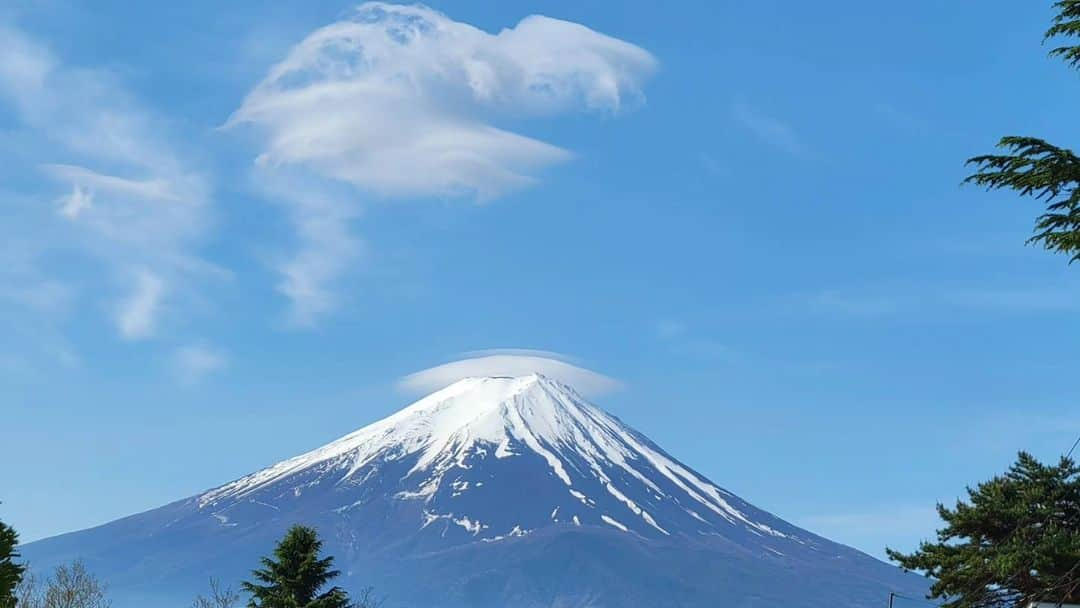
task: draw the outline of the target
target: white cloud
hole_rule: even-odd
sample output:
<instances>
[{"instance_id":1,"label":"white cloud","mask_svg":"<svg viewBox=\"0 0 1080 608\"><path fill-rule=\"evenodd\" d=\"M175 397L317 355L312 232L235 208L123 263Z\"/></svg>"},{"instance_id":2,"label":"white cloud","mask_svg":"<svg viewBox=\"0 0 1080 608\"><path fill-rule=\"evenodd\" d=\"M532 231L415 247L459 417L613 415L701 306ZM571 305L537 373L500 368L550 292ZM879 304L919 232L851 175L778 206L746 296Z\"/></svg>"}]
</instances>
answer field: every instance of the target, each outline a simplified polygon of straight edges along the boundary
<instances>
[{"instance_id":1,"label":"white cloud","mask_svg":"<svg viewBox=\"0 0 1080 608\"><path fill-rule=\"evenodd\" d=\"M170 183L164 179L160 178L140 180L123 178L115 176L102 174L79 166L59 164L49 164L42 166L44 170L58 180L67 181L93 189L131 196L143 199L162 201L179 202L183 201L186 197L175 191Z\"/></svg>"},{"instance_id":2,"label":"white cloud","mask_svg":"<svg viewBox=\"0 0 1080 608\"><path fill-rule=\"evenodd\" d=\"M745 128L767 143L797 157L807 154L807 148L793 128L779 119L766 115L748 104L740 102L733 105L732 112L733 118Z\"/></svg>"},{"instance_id":3,"label":"white cloud","mask_svg":"<svg viewBox=\"0 0 1080 608\"><path fill-rule=\"evenodd\" d=\"M152 258L163 266L175 265L175 258L190 255L186 252L199 240L207 225L206 208L208 201L202 180L191 176L154 177L149 179L131 179L97 172L80 166L66 165L45 165L41 168L52 179L71 185L73 191L63 202L61 214L79 228L85 245L106 256ZM64 213L71 205L78 205L78 213ZM72 198L85 198L85 202L75 202Z\"/></svg>"},{"instance_id":4,"label":"white cloud","mask_svg":"<svg viewBox=\"0 0 1080 608\"><path fill-rule=\"evenodd\" d=\"M125 91L123 86L110 72L66 65L45 46L17 29L0 24L0 38L5 42L0 48L0 99L10 104L21 121L67 153L87 156L99 162L172 173L182 169L168 142L159 136L162 123Z\"/></svg>"},{"instance_id":5,"label":"white cloud","mask_svg":"<svg viewBox=\"0 0 1080 608\"><path fill-rule=\"evenodd\" d=\"M63 216L72 220L77 219L80 214L92 206L93 195L85 190L76 183L72 188L72 193L61 198L61 206L58 212Z\"/></svg>"},{"instance_id":6,"label":"white cloud","mask_svg":"<svg viewBox=\"0 0 1080 608\"><path fill-rule=\"evenodd\" d=\"M645 50L574 23L538 16L527 17L514 27L491 34L422 6L401 6L375 2L362 5L347 18L314 31L290 51L247 96L226 126L249 125L260 134L263 146L257 163L264 171L301 170L382 198L462 197L485 201L534 183L541 169L572 157L568 150L500 127L497 123L589 110L614 113L642 99L641 86L656 69L656 60ZM279 268L286 276L280 289L293 301L296 315L310 321L334 307L329 286L349 264L339 256L356 255L348 243L346 221L355 215L355 193L335 200L336 209L311 205L301 196L295 202L293 215L300 232L315 230L333 234L332 247L317 247L317 240L301 234L301 251L296 261Z\"/></svg>"},{"instance_id":7,"label":"white cloud","mask_svg":"<svg viewBox=\"0 0 1080 608\"><path fill-rule=\"evenodd\" d=\"M182 384L193 385L198 384L205 380L209 375L223 371L228 368L229 362L227 356L222 352L203 346L187 346L176 351L173 357L173 369L176 377Z\"/></svg>"},{"instance_id":8,"label":"white cloud","mask_svg":"<svg viewBox=\"0 0 1080 608\"><path fill-rule=\"evenodd\" d=\"M312 215L296 219L301 247L295 256L278 267L282 276L278 290L291 301L290 323L296 326L307 327L313 326L320 317L336 309L338 302L333 289L333 284L355 257L360 245L348 232L346 223L331 213L326 215Z\"/></svg>"},{"instance_id":9,"label":"white cloud","mask_svg":"<svg viewBox=\"0 0 1080 608\"><path fill-rule=\"evenodd\" d=\"M5 90L5 94L13 99L19 110L24 114L32 114L38 110L37 103L47 88L46 82L49 74L55 69L55 60L45 48L37 44L15 29L0 25L0 35L6 42L0 49L0 85Z\"/></svg>"},{"instance_id":10,"label":"white cloud","mask_svg":"<svg viewBox=\"0 0 1080 608\"><path fill-rule=\"evenodd\" d=\"M339 302L335 287L337 282L347 269L357 264L364 250L364 243L349 231L349 223L359 215L359 208L349 203L349 195L333 185L314 179L305 179L292 173L282 175L274 172L260 171L258 182L263 193L282 206L290 218L296 233L295 251L290 257L277 263L276 268L281 277L277 290L286 296L291 304L287 321L294 327L311 327L322 317L338 308Z\"/></svg>"},{"instance_id":11,"label":"white cloud","mask_svg":"<svg viewBox=\"0 0 1080 608\"><path fill-rule=\"evenodd\" d=\"M536 351L516 349L501 349L489 351L480 351L474 356L426 369L403 377L399 382L400 387L410 393L426 394L443 388L459 380L470 377L517 376L539 373L555 379L574 388L584 395L593 397L612 392L621 388L623 384L617 380L570 363L561 355L547 351Z\"/></svg>"},{"instance_id":12,"label":"white cloud","mask_svg":"<svg viewBox=\"0 0 1080 608\"><path fill-rule=\"evenodd\" d=\"M126 295L111 304L118 331L127 339L152 336L163 297L183 294L192 277L214 267L196 258L193 251L208 229L210 200L207 179L177 152L166 123L125 92L124 88L111 73L66 65L46 47L18 30L0 23L0 108L11 109L20 140L27 144L19 159L37 158L38 168L50 180L31 188L50 189L58 182L63 189L51 198L58 207L55 216L42 204L43 215L28 213L6 228L16 235L20 231L42 235L38 255L44 256L56 251L75 252L82 259L97 262L101 274L82 274L80 279L97 287L83 292L86 296L125 290ZM52 227L48 221L61 221L66 226Z\"/></svg>"},{"instance_id":13,"label":"white cloud","mask_svg":"<svg viewBox=\"0 0 1080 608\"><path fill-rule=\"evenodd\" d=\"M161 301L164 291L164 284L160 278L147 271L141 271L136 276L135 284L129 295L122 304L117 315L117 325L123 337L133 340L142 339L152 336L156 327Z\"/></svg>"}]
</instances>

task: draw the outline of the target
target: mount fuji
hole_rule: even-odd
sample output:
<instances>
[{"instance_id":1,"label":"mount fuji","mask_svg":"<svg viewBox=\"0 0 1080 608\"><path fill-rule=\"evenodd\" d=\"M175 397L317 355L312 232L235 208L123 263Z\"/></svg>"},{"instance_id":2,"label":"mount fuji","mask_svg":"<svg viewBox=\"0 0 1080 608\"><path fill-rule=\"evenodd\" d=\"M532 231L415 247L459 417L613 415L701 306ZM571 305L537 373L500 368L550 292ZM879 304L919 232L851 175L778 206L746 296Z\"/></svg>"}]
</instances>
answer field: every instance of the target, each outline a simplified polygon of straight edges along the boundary
<instances>
[{"instance_id":1,"label":"mount fuji","mask_svg":"<svg viewBox=\"0 0 1080 608\"><path fill-rule=\"evenodd\" d=\"M322 447L198 495L95 528L26 544L20 550L36 569L79 558L110 585L118 607L187 604L212 575L226 581L240 581L293 523L318 527L328 553L335 555L346 588L372 585L389 598L388 608L451 608L810 607L849 608L881 605L891 590L917 596L926 590L925 580L792 525L730 493L684 465L642 435L553 378L532 376L467 378L426 397L395 414Z\"/></svg>"}]
</instances>

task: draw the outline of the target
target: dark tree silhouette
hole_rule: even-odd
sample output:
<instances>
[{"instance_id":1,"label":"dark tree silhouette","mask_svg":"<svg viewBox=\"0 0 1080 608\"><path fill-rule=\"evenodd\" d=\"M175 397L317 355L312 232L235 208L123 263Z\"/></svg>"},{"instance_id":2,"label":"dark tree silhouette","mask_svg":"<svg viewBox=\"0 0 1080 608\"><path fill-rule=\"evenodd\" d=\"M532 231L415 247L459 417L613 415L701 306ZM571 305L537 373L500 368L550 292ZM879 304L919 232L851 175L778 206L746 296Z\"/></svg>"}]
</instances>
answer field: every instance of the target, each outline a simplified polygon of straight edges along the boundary
<instances>
[{"instance_id":1,"label":"dark tree silhouette","mask_svg":"<svg viewBox=\"0 0 1080 608\"><path fill-rule=\"evenodd\" d=\"M19 556L16 548L18 544L18 535L14 529L0 521L0 608L11 608L15 606L16 602L15 590L21 581L25 570L25 566L15 561Z\"/></svg>"},{"instance_id":2,"label":"dark tree silhouette","mask_svg":"<svg viewBox=\"0 0 1080 608\"><path fill-rule=\"evenodd\" d=\"M341 573L332 568L333 557L319 557L322 543L314 529L302 526L293 526L275 548L273 558L267 557L262 558L263 568L253 571L252 575L256 582L244 582L241 588L252 596L247 606L251 608L348 608L350 604L348 593L336 586L320 591Z\"/></svg>"}]
</instances>

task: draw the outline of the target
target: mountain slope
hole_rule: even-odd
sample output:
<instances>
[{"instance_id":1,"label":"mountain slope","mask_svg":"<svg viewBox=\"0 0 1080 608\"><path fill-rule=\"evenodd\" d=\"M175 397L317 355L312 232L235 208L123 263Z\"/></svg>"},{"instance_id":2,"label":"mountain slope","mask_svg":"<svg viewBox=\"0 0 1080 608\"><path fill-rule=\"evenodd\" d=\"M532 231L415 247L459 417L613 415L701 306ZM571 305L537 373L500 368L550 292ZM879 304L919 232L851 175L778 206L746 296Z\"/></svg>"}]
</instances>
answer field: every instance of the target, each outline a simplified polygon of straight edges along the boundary
<instances>
[{"instance_id":1,"label":"mountain slope","mask_svg":"<svg viewBox=\"0 0 1080 608\"><path fill-rule=\"evenodd\" d=\"M375 584L399 606L491 607L682 606L877 606L890 589L921 593L923 582L858 552L799 529L727 492L671 457L652 442L557 381L534 375L511 378L469 378L435 393L396 414L320 448L186 500L93 529L27 545L23 552L39 566L81 555L131 601L191 595L209 575L240 578L293 522L317 525L353 584Z\"/></svg>"}]
</instances>

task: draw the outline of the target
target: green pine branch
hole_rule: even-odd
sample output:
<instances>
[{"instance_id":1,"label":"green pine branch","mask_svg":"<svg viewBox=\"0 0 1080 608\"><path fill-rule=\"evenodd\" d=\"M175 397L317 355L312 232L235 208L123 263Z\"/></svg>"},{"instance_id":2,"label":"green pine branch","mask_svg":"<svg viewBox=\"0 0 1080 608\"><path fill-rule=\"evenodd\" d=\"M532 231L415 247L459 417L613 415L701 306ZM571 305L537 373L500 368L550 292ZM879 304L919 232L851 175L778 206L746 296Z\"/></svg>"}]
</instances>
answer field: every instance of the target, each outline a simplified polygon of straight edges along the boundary
<instances>
[{"instance_id":1,"label":"green pine branch","mask_svg":"<svg viewBox=\"0 0 1080 608\"><path fill-rule=\"evenodd\" d=\"M1080 260L1080 158L1070 150L1058 147L1038 138L1010 136L1002 138L998 145L1006 154L976 156L968 160L966 164L977 166L976 172L965 179L965 183L972 183L991 190L1011 189L1023 196L1029 196L1047 203L1046 213L1037 218L1034 234L1027 242L1041 245L1048 250L1068 255L1071 262ZM1079 12L1080 0L1066 0Z\"/></svg>"},{"instance_id":2,"label":"green pine branch","mask_svg":"<svg viewBox=\"0 0 1080 608\"><path fill-rule=\"evenodd\" d=\"M1001 139L997 147L1007 153L977 156L968 160L966 165L974 165L977 171L965 179L965 183L971 183L985 187L989 190L1008 189L1046 203L1046 212L1037 218L1033 234L1027 244L1038 244L1050 251L1068 256L1071 263L1080 260L1080 159L1070 150L1053 145L1044 140L1031 137L1008 136ZM1053 5L1057 11L1050 28L1044 33L1044 42L1058 38L1072 40L1080 37L1080 0L1057 0ZM1080 45L1063 44L1052 49L1049 55L1062 58L1070 67L1080 68Z\"/></svg>"},{"instance_id":3,"label":"green pine branch","mask_svg":"<svg viewBox=\"0 0 1080 608\"><path fill-rule=\"evenodd\" d=\"M0 608L10 608L15 606L15 590L22 579L25 572L25 565L16 561L19 556L17 549L18 545L18 535L14 529L0 521Z\"/></svg>"},{"instance_id":4,"label":"green pine branch","mask_svg":"<svg viewBox=\"0 0 1080 608\"><path fill-rule=\"evenodd\" d=\"M1080 0L1060 0L1053 5L1059 12L1053 21L1053 25L1045 32L1044 41L1059 37L1073 38L1080 37ZM1051 56L1061 57L1066 63L1073 67L1080 67L1080 46L1066 46L1055 47L1050 52Z\"/></svg>"},{"instance_id":5,"label":"green pine branch","mask_svg":"<svg viewBox=\"0 0 1080 608\"><path fill-rule=\"evenodd\" d=\"M1044 465L1027 453L1020 453L1017 462L1004 474L967 490L968 501L958 501L953 509L939 504L938 513L945 525L938 532L936 542L924 542L910 555L888 549L888 556L906 570L919 571L934 579L929 597L942 600L945 608L1010 608L1036 601L1065 604L1080 602L1080 469L1073 461L1064 458L1055 465Z\"/></svg>"}]
</instances>

